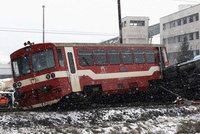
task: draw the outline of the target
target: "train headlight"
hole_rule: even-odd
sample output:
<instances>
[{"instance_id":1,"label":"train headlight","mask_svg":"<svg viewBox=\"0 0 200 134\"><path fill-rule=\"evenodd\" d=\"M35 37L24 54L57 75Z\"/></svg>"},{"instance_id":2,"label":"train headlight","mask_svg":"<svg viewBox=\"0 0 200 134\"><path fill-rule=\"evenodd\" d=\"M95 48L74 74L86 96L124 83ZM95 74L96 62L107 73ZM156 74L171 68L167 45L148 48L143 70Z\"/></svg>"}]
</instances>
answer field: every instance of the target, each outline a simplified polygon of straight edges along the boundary
<instances>
[{"instance_id":1,"label":"train headlight","mask_svg":"<svg viewBox=\"0 0 200 134\"><path fill-rule=\"evenodd\" d=\"M22 84L21 82L16 82L18 83L14 83L13 86L15 88L19 88L23 85Z\"/></svg>"},{"instance_id":2,"label":"train headlight","mask_svg":"<svg viewBox=\"0 0 200 134\"><path fill-rule=\"evenodd\" d=\"M22 83L20 82L18 82L17 85L19 87L21 87Z\"/></svg>"},{"instance_id":3,"label":"train headlight","mask_svg":"<svg viewBox=\"0 0 200 134\"><path fill-rule=\"evenodd\" d=\"M14 88L17 88L17 84L15 82L13 85Z\"/></svg>"},{"instance_id":4,"label":"train headlight","mask_svg":"<svg viewBox=\"0 0 200 134\"><path fill-rule=\"evenodd\" d=\"M50 77L50 74L47 74L46 77L46 79L50 79L51 75Z\"/></svg>"},{"instance_id":5,"label":"train headlight","mask_svg":"<svg viewBox=\"0 0 200 134\"><path fill-rule=\"evenodd\" d=\"M51 78L55 78L56 77L55 73L51 73Z\"/></svg>"}]
</instances>

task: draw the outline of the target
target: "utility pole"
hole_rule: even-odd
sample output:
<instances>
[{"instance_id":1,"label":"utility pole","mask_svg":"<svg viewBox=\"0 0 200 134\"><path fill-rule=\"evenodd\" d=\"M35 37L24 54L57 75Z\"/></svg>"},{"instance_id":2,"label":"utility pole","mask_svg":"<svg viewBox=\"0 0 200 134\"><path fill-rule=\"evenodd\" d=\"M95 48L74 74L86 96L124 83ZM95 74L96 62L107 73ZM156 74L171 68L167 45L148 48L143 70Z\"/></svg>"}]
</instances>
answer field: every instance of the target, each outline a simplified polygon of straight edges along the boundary
<instances>
[{"instance_id":1,"label":"utility pole","mask_svg":"<svg viewBox=\"0 0 200 134\"><path fill-rule=\"evenodd\" d=\"M45 6L44 5L42 6L43 10L43 44L45 41Z\"/></svg>"},{"instance_id":2,"label":"utility pole","mask_svg":"<svg viewBox=\"0 0 200 134\"><path fill-rule=\"evenodd\" d=\"M122 35L122 29L121 16L121 4L120 0L118 0L118 13L119 27L119 40L121 45L123 43L122 38L123 40Z\"/></svg>"}]
</instances>

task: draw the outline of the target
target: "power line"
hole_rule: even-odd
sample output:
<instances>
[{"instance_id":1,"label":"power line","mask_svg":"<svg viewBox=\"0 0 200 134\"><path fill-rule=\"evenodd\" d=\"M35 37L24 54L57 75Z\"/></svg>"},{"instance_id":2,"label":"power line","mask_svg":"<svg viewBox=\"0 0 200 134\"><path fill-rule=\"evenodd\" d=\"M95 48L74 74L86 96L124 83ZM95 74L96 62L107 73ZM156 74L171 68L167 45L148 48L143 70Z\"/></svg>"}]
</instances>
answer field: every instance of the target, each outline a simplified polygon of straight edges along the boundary
<instances>
[{"instance_id":1,"label":"power line","mask_svg":"<svg viewBox=\"0 0 200 134\"><path fill-rule=\"evenodd\" d=\"M46 32L44 33L49 34L62 34L66 35L64 34L69 35L84 35L99 36L116 36L119 34L111 33L102 33L92 32L88 32L72 31L67 31L51 30L46 30ZM4 28L0 27L0 32L16 32L29 33L42 34L42 30L38 29L31 29L15 28Z\"/></svg>"}]
</instances>

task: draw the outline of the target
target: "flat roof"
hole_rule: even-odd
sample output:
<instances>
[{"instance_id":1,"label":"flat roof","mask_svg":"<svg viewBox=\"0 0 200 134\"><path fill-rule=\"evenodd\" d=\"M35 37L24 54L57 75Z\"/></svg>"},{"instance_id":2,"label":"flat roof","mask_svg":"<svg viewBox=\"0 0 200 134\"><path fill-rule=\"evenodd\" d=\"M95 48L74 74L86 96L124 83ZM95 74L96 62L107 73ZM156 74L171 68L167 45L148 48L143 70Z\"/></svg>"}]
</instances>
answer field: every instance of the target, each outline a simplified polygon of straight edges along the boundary
<instances>
[{"instance_id":1,"label":"flat roof","mask_svg":"<svg viewBox=\"0 0 200 134\"><path fill-rule=\"evenodd\" d=\"M190 7L186 8L182 10L180 10L176 12L169 14L165 16L161 17L161 19L172 15L176 14L180 12L182 12L186 10L188 10L195 7L200 6L200 4L195 4L197 5L193 5Z\"/></svg>"},{"instance_id":2,"label":"flat roof","mask_svg":"<svg viewBox=\"0 0 200 134\"><path fill-rule=\"evenodd\" d=\"M162 44L118 44L120 43L115 44L111 44L101 43L103 44L99 43L51 43L57 46L67 46L65 47L69 46L73 47L71 46L91 46L91 47L95 46L102 47L102 46L107 47L164 47L164 45Z\"/></svg>"}]
</instances>

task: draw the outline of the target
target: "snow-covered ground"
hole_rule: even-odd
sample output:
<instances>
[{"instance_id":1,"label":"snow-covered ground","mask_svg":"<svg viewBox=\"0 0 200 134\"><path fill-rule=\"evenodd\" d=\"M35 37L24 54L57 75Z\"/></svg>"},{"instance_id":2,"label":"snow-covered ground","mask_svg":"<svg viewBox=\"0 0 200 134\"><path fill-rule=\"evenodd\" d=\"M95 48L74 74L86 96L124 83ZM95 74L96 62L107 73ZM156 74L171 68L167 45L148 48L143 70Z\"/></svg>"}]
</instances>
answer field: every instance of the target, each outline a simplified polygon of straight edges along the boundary
<instances>
[{"instance_id":1,"label":"snow-covered ground","mask_svg":"<svg viewBox=\"0 0 200 134\"><path fill-rule=\"evenodd\" d=\"M4 112L0 113L0 132L5 134L16 133L60 133L83 134L94 134L98 133L109 134L119 134L123 133L128 134L156 134L154 133L163 134L186 133L200 133L200 106L159 106L155 107L123 107L104 109L96 109L84 111L75 111L53 112Z\"/></svg>"}]
</instances>

